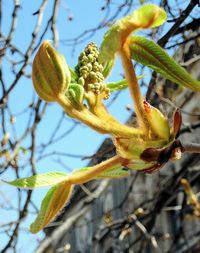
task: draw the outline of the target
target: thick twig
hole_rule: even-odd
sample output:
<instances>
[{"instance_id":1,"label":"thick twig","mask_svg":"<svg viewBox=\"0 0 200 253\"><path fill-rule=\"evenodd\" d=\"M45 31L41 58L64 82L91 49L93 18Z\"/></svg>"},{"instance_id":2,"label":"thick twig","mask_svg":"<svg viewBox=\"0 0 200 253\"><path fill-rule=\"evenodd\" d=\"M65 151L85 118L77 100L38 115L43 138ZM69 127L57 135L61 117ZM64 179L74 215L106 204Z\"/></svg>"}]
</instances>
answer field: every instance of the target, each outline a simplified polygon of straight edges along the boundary
<instances>
[{"instance_id":1,"label":"thick twig","mask_svg":"<svg viewBox=\"0 0 200 253\"><path fill-rule=\"evenodd\" d=\"M200 144L196 143L183 144L182 142L183 147L184 151L184 152L191 153L200 153Z\"/></svg>"}]
</instances>

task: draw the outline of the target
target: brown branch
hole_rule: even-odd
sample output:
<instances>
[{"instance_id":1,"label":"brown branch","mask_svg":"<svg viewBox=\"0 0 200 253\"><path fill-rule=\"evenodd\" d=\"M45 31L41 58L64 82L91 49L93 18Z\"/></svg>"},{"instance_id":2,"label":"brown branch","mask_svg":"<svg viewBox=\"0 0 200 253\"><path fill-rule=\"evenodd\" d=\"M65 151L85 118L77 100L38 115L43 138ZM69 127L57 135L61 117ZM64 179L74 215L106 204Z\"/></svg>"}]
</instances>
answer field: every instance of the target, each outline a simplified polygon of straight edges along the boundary
<instances>
[{"instance_id":1,"label":"brown branch","mask_svg":"<svg viewBox=\"0 0 200 253\"><path fill-rule=\"evenodd\" d=\"M183 144L182 142L182 144L184 152L191 153L200 153L200 144L196 143Z\"/></svg>"},{"instance_id":2,"label":"brown branch","mask_svg":"<svg viewBox=\"0 0 200 253\"><path fill-rule=\"evenodd\" d=\"M191 21L190 23L186 24L185 25L178 28L174 34L175 35L185 32L189 30L195 31L199 26L200 20L200 18L196 18L198 19L195 18L195 19Z\"/></svg>"},{"instance_id":3,"label":"brown branch","mask_svg":"<svg viewBox=\"0 0 200 253\"><path fill-rule=\"evenodd\" d=\"M157 43L162 47L164 47L168 41L176 32L179 28L180 26L189 15L196 5L198 5L199 1L200 0L191 0L190 2L184 11L182 11L180 15L177 19L173 26L170 29L161 39L159 39Z\"/></svg>"},{"instance_id":4,"label":"brown branch","mask_svg":"<svg viewBox=\"0 0 200 253\"><path fill-rule=\"evenodd\" d=\"M17 22L17 17L18 11L20 8L20 1L18 0L14 0L14 7L12 15L12 21L9 33L6 39L5 48L7 48L7 45L8 47L13 37L14 32L16 28Z\"/></svg>"}]
</instances>

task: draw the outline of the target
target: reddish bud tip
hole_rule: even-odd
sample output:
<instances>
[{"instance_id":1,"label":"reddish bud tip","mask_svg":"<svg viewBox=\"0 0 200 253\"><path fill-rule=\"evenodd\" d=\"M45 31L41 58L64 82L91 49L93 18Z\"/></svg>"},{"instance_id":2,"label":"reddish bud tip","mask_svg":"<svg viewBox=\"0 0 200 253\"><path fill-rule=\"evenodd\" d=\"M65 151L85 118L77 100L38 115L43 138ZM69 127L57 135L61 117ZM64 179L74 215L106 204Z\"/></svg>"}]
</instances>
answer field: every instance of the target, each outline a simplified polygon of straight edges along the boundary
<instances>
[{"instance_id":1,"label":"reddish bud tip","mask_svg":"<svg viewBox=\"0 0 200 253\"><path fill-rule=\"evenodd\" d=\"M173 130L175 138L177 138L179 134L182 122L182 117L180 109L179 108L174 112L173 123Z\"/></svg>"},{"instance_id":2,"label":"reddish bud tip","mask_svg":"<svg viewBox=\"0 0 200 253\"><path fill-rule=\"evenodd\" d=\"M152 106L145 100L143 102L144 110L148 113L151 109Z\"/></svg>"}]
</instances>

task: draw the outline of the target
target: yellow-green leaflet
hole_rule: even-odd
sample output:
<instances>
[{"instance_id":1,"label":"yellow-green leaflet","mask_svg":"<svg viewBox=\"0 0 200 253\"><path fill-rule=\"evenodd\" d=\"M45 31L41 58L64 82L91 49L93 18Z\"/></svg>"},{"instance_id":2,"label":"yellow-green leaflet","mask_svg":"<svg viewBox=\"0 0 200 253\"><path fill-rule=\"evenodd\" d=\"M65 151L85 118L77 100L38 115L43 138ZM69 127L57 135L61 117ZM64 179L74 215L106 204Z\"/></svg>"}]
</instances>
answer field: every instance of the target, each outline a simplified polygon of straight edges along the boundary
<instances>
[{"instance_id":1,"label":"yellow-green leaflet","mask_svg":"<svg viewBox=\"0 0 200 253\"><path fill-rule=\"evenodd\" d=\"M67 179L68 175L68 174L60 172L48 172L50 173L45 173L31 176L26 178L17 179L13 181L7 181L1 180L4 182L13 186L15 186L21 188L32 189L36 188L45 187L51 186L64 181Z\"/></svg>"},{"instance_id":2,"label":"yellow-green leaflet","mask_svg":"<svg viewBox=\"0 0 200 253\"><path fill-rule=\"evenodd\" d=\"M124 89L128 87L128 84L126 79L122 79L124 80L121 80L117 82L112 82L105 84L107 85L107 89L108 87L111 93L112 92ZM139 80L143 78L144 78L145 75L141 75L137 77L137 80Z\"/></svg>"},{"instance_id":3,"label":"yellow-green leaflet","mask_svg":"<svg viewBox=\"0 0 200 253\"><path fill-rule=\"evenodd\" d=\"M47 193L45 197L42 202L39 213L35 221L31 224L30 229L31 233L36 233L40 231L42 229L54 219L56 218L56 217L65 205L70 196L72 190L72 186L70 184L66 183L59 183L51 188Z\"/></svg>"}]
</instances>

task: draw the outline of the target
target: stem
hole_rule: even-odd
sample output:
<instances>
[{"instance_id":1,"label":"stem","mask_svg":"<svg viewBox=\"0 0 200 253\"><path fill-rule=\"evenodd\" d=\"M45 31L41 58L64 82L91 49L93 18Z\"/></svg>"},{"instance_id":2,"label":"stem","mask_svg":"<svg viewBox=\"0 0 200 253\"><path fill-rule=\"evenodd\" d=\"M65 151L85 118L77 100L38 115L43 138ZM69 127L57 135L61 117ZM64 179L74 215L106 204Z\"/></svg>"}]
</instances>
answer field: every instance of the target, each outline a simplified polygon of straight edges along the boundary
<instances>
[{"instance_id":1,"label":"stem","mask_svg":"<svg viewBox=\"0 0 200 253\"><path fill-rule=\"evenodd\" d=\"M83 172L79 172L69 175L67 182L71 184L82 184L94 179L101 173L112 168L117 166L121 166L121 164L124 159L116 155L116 156L113 157L92 167L90 170Z\"/></svg>"},{"instance_id":2,"label":"stem","mask_svg":"<svg viewBox=\"0 0 200 253\"><path fill-rule=\"evenodd\" d=\"M77 119L84 123L98 132L103 133L109 133L109 131L107 129L106 123L104 124L102 124L101 120L99 120L96 116L91 113L85 108L78 110L72 107L72 106L66 98L65 95L60 95L57 100L57 101L68 115L73 118Z\"/></svg>"},{"instance_id":3,"label":"stem","mask_svg":"<svg viewBox=\"0 0 200 253\"><path fill-rule=\"evenodd\" d=\"M144 135L143 131L137 128L127 126L127 125L122 124L114 117L109 113L104 105L101 101L101 97L98 97L95 105L90 107L90 109L92 112L94 114L104 122L109 122L110 130L109 130L111 134L113 134L116 138L116 136L130 138L130 137L133 138L134 136L138 138L139 137Z\"/></svg>"},{"instance_id":4,"label":"stem","mask_svg":"<svg viewBox=\"0 0 200 253\"><path fill-rule=\"evenodd\" d=\"M141 135L143 135L142 131L135 128L126 126L120 123L106 111L105 107L101 108L103 113L101 118L97 113L96 115L88 110L88 109L84 107L80 110L74 109L64 95L60 95L57 100L57 101L62 107L69 116L79 120L90 127L98 132L103 133L103 134L108 133L112 134L116 136L125 137L138 137Z\"/></svg>"},{"instance_id":5,"label":"stem","mask_svg":"<svg viewBox=\"0 0 200 253\"><path fill-rule=\"evenodd\" d=\"M182 143L183 148L183 152L194 153L200 153L200 144L195 143L185 144Z\"/></svg>"},{"instance_id":6,"label":"stem","mask_svg":"<svg viewBox=\"0 0 200 253\"><path fill-rule=\"evenodd\" d=\"M145 132L148 132L148 125L147 120L145 116L145 112L143 106L143 100L138 83L137 79L132 62L129 56L128 43L129 42L126 42L119 53L121 58L123 67L124 67L126 80L127 80L131 95L133 100L135 111L136 114L139 121L139 125L142 127Z\"/></svg>"}]
</instances>

